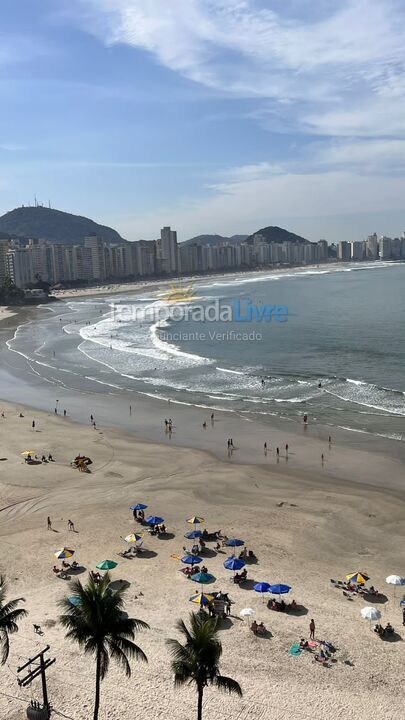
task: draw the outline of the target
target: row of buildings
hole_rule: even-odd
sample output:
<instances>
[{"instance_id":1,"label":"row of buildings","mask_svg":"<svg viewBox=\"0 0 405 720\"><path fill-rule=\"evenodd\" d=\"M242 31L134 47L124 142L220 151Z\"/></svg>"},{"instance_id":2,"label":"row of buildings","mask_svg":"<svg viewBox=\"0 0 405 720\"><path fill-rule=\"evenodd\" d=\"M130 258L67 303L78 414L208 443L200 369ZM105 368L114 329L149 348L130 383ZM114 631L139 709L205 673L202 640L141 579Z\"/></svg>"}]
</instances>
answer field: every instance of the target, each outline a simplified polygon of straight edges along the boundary
<instances>
[{"instance_id":1,"label":"row of buildings","mask_svg":"<svg viewBox=\"0 0 405 720\"><path fill-rule=\"evenodd\" d=\"M82 244L68 245L39 239L23 240L0 240L0 285L8 276L18 288L25 288L40 281L53 285L98 283L113 280L128 280L142 277L165 276L244 269L252 269L275 265L296 265L315 264L327 261L331 251L325 239L315 243L297 242L269 243L259 234L254 235L252 242L235 243L227 242L213 245L191 244L177 244L177 233L169 227L163 227L158 240L117 243L107 243L98 235L88 235ZM363 242L340 242L335 250L339 260L388 259L405 259L405 234L401 239L379 238L374 234Z\"/></svg>"},{"instance_id":2,"label":"row of buildings","mask_svg":"<svg viewBox=\"0 0 405 720\"><path fill-rule=\"evenodd\" d=\"M400 238L391 238L383 235L378 237L376 233L371 235L364 241L355 241L351 242L343 241L339 242L337 246L337 259L343 261L356 260L398 260L405 259L405 231Z\"/></svg>"}]
</instances>

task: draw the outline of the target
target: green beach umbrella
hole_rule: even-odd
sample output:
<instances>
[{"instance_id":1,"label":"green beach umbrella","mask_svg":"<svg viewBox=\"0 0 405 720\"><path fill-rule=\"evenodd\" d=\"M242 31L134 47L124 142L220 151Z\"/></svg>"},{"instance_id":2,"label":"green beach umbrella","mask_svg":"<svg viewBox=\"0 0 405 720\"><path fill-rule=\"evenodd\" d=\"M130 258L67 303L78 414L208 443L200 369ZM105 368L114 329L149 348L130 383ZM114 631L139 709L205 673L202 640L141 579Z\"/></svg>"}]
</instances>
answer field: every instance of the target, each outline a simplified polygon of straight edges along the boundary
<instances>
[{"instance_id":1,"label":"green beach umbrella","mask_svg":"<svg viewBox=\"0 0 405 720\"><path fill-rule=\"evenodd\" d=\"M118 564L118 563L112 560L104 560L96 565L97 568L101 570L110 570L115 568Z\"/></svg>"}]
</instances>

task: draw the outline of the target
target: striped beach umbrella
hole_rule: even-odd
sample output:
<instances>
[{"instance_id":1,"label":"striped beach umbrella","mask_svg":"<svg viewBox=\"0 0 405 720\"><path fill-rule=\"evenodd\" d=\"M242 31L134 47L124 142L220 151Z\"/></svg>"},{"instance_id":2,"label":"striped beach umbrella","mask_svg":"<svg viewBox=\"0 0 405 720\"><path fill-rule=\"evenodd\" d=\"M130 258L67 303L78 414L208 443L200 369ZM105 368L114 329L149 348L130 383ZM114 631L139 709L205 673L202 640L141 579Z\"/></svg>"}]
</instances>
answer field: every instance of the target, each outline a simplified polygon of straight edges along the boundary
<instances>
[{"instance_id":1,"label":"striped beach umbrella","mask_svg":"<svg viewBox=\"0 0 405 720\"><path fill-rule=\"evenodd\" d=\"M347 575L346 576L346 582L352 584L364 584L369 580L369 576L366 574L362 572L354 572L356 573L351 573Z\"/></svg>"},{"instance_id":2,"label":"striped beach umbrella","mask_svg":"<svg viewBox=\"0 0 405 720\"><path fill-rule=\"evenodd\" d=\"M190 602L192 602L201 606L204 605L209 605L214 600L214 596L207 594L201 593L191 596L190 598Z\"/></svg>"},{"instance_id":3,"label":"striped beach umbrella","mask_svg":"<svg viewBox=\"0 0 405 720\"><path fill-rule=\"evenodd\" d=\"M131 533L125 537L125 541L129 543L137 542L143 539L143 534L141 534Z\"/></svg>"},{"instance_id":4,"label":"striped beach umbrella","mask_svg":"<svg viewBox=\"0 0 405 720\"><path fill-rule=\"evenodd\" d=\"M60 559L64 559L69 558L73 556L75 552L76 551L72 548L63 547L63 548L54 551L54 554L56 558Z\"/></svg>"}]
</instances>

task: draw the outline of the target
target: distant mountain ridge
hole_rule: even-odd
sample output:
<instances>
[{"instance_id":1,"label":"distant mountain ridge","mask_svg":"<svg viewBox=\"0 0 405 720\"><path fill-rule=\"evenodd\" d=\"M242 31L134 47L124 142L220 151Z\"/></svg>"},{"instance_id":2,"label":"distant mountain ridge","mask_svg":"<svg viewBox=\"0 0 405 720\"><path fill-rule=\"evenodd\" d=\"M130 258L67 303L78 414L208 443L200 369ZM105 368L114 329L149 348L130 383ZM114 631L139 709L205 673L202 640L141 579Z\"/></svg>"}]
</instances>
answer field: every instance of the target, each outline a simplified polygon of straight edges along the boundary
<instances>
[{"instance_id":1,"label":"distant mountain ridge","mask_svg":"<svg viewBox=\"0 0 405 720\"><path fill-rule=\"evenodd\" d=\"M123 243L128 242L122 238L118 232L110 227L99 224L89 218L41 206L16 208L0 217L0 236L24 238L41 238L58 243L72 244L82 244L86 235L95 233L108 242L115 243Z\"/></svg>"},{"instance_id":2,"label":"distant mountain ridge","mask_svg":"<svg viewBox=\"0 0 405 720\"><path fill-rule=\"evenodd\" d=\"M254 242L254 235L259 235L263 236L263 240L269 244L273 243L294 242L294 243L311 244L308 240L298 235L277 226L268 226L263 228L248 236L246 242L250 244Z\"/></svg>"},{"instance_id":3,"label":"distant mountain ridge","mask_svg":"<svg viewBox=\"0 0 405 720\"><path fill-rule=\"evenodd\" d=\"M239 244L246 241L248 235L234 235L230 237L213 234L204 234L189 239L181 243L181 246L195 245L194 244L207 246L212 245L228 242L235 244Z\"/></svg>"}]
</instances>

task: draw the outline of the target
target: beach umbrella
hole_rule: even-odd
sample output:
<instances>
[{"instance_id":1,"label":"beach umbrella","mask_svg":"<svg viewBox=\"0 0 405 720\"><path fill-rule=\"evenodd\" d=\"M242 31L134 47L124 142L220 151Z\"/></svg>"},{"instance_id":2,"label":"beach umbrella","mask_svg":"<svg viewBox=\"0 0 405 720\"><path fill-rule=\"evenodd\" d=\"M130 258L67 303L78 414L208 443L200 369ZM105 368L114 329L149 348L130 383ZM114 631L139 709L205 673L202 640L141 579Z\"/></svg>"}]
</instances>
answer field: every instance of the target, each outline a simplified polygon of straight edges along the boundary
<instances>
[{"instance_id":1,"label":"beach umbrella","mask_svg":"<svg viewBox=\"0 0 405 720\"><path fill-rule=\"evenodd\" d=\"M112 560L107 559L101 562L96 565L97 568L103 570L107 570L114 569L118 564L118 563Z\"/></svg>"},{"instance_id":2,"label":"beach umbrella","mask_svg":"<svg viewBox=\"0 0 405 720\"><path fill-rule=\"evenodd\" d=\"M187 539L196 539L202 537L202 531L198 530L193 530L188 532L183 536Z\"/></svg>"},{"instance_id":3,"label":"beach umbrella","mask_svg":"<svg viewBox=\"0 0 405 720\"><path fill-rule=\"evenodd\" d=\"M241 610L239 614L243 617L250 617L254 615L255 613L255 611L251 608L245 608Z\"/></svg>"},{"instance_id":4,"label":"beach umbrella","mask_svg":"<svg viewBox=\"0 0 405 720\"><path fill-rule=\"evenodd\" d=\"M370 623L381 618L381 612L377 609L373 607L366 607L361 610L361 614L363 618L370 621Z\"/></svg>"},{"instance_id":5,"label":"beach umbrella","mask_svg":"<svg viewBox=\"0 0 405 720\"><path fill-rule=\"evenodd\" d=\"M146 504L138 503L130 506L131 511L132 510L136 510L137 511L146 509L148 507Z\"/></svg>"},{"instance_id":6,"label":"beach umbrella","mask_svg":"<svg viewBox=\"0 0 405 720\"><path fill-rule=\"evenodd\" d=\"M35 450L26 450L21 453L22 456L27 456L29 455L34 456L36 452Z\"/></svg>"},{"instance_id":7,"label":"beach umbrella","mask_svg":"<svg viewBox=\"0 0 405 720\"><path fill-rule=\"evenodd\" d=\"M271 587L269 583L265 582L260 582L255 584L253 588L255 592L261 593L263 597L263 602L264 600L264 593L267 593Z\"/></svg>"},{"instance_id":8,"label":"beach umbrella","mask_svg":"<svg viewBox=\"0 0 405 720\"><path fill-rule=\"evenodd\" d=\"M54 554L56 558L60 559L64 559L72 557L74 555L75 551L74 549L65 547L54 551Z\"/></svg>"},{"instance_id":9,"label":"beach umbrella","mask_svg":"<svg viewBox=\"0 0 405 720\"><path fill-rule=\"evenodd\" d=\"M233 538L226 540L224 543L225 546L231 547L235 547L242 546L245 544L244 540L235 538Z\"/></svg>"},{"instance_id":10,"label":"beach umbrella","mask_svg":"<svg viewBox=\"0 0 405 720\"><path fill-rule=\"evenodd\" d=\"M235 557L235 556L231 556L225 560L223 564L226 569L230 570L237 571L241 569L245 566L245 562L241 559Z\"/></svg>"},{"instance_id":11,"label":"beach umbrella","mask_svg":"<svg viewBox=\"0 0 405 720\"><path fill-rule=\"evenodd\" d=\"M347 575L346 576L346 582L352 584L364 584L369 580L369 576L362 572L354 572L356 573L351 573Z\"/></svg>"},{"instance_id":12,"label":"beach umbrella","mask_svg":"<svg viewBox=\"0 0 405 720\"><path fill-rule=\"evenodd\" d=\"M386 583L394 586L394 597L396 593L396 586L404 585L405 583L405 579L397 575L391 575L386 578Z\"/></svg>"},{"instance_id":13,"label":"beach umbrella","mask_svg":"<svg viewBox=\"0 0 405 720\"><path fill-rule=\"evenodd\" d=\"M201 558L197 556L188 554L182 557L181 560L184 564L195 565L199 564L203 562L202 558Z\"/></svg>"},{"instance_id":14,"label":"beach umbrella","mask_svg":"<svg viewBox=\"0 0 405 720\"><path fill-rule=\"evenodd\" d=\"M144 521L148 524L153 526L155 525L159 525L164 522L164 518L157 516L150 516Z\"/></svg>"},{"instance_id":15,"label":"beach umbrella","mask_svg":"<svg viewBox=\"0 0 405 720\"><path fill-rule=\"evenodd\" d=\"M141 534L131 533L125 537L125 541L129 543L141 541L143 537L143 534Z\"/></svg>"},{"instance_id":16,"label":"beach umbrella","mask_svg":"<svg viewBox=\"0 0 405 720\"><path fill-rule=\"evenodd\" d=\"M249 619L248 620L248 625L250 626L249 618L255 614L255 611L251 608L245 608L240 611L240 613L241 617Z\"/></svg>"},{"instance_id":17,"label":"beach umbrella","mask_svg":"<svg viewBox=\"0 0 405 720\"><path fill-rule=\"evenodd\" d=\"M191 575L191 580L202 584L206 584L211 582L215 580L215 578L212 574L201 572Z\"/></svg>"},{"instance_id":18,"label":"beach umbrella","mask_svg":"<svg viewBox=\"0 0 405 720\"><path fill-rule=\"evenodd\" d=\"M291 587L285 584L273 584L275 585L270 585L269 590L270 593L274 594L278 594L281 600L281 595L289 593L291 589Z\"/></svg>"},{"instance_id":19,"label":"beach umbrella","mask_svg":"<svg viewBox=\"0 0 405 720\"><path fill-rule=\"evenodd\" d=\"M386 578L386 583L391 584L396 586L405 584L405 579L397 575L391 575Z\"/></svg>"},{"instance_id":20,"label":"beach umbrella","mask_svg":"<svg viewBox=\"0 0 405 720\"><path fill-rule=\"evenodd\" d=\"M187 523L195 525L204 523L205 522L204 518L198 516L194 516L186 520Z\"/></svg>"},{"instance_id":21,"label":"beach umbrella","mask_svg":"<svg viewBox=\"0 0 405 720\"><path fill-rule=\"evenodd\" d=\"M207 605L211 603L214 599L214 596L207 594L201 593L191 596L190 598L190 602L201 605Z\"/></svg>"},{"instance_id":22,"label":"beach umbrella","mask_svg":"<svg viewBox=\"0 0 405 720\"><path fill-rule=\"evenodd\" d=\"M80 606L81 604L81 600L80 596L76 596L74 595L69 597L68 598L68 602L73 606Z\"/></svg>"}]
</instances>

